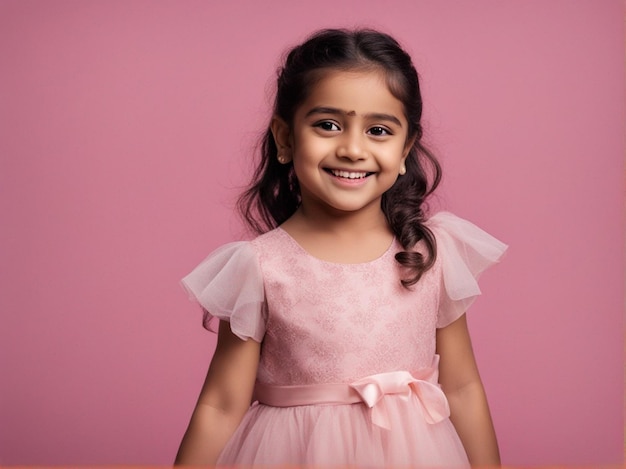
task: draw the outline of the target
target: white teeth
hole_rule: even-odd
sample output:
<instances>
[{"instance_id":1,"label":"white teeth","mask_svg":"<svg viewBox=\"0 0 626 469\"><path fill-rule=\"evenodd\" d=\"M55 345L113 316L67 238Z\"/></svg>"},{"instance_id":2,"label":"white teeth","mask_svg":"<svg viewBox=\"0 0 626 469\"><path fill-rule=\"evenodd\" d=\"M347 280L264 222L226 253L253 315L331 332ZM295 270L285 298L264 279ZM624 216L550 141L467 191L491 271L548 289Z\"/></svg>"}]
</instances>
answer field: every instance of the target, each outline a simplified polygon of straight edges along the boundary
<instances>
[{"instance_id":1,"label":"white teeth","mask_svg":"<svg viewBox=\"0 0 626 469\"><path fill-rule=\"evenodd\" d=\"M363 178L367 176L367 172L352 172L337 170L331 170L331 172L334 176L351 179L359 179Z\"/></svg>"}]
</instances>

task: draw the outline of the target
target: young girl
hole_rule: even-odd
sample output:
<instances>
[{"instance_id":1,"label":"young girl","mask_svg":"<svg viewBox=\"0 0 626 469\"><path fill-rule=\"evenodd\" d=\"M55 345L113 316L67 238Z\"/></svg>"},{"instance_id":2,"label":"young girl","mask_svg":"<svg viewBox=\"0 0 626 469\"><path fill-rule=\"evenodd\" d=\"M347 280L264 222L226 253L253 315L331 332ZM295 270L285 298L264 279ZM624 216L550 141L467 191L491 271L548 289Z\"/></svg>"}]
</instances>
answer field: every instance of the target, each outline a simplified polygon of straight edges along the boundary
<instances>
[{"instance_id":1,"label":"young girl","mask_svg":"<svg viewBox=\"0 0 626 469\"><path fill-rule=\"evenodd\" d=\"M233 242L216 250L182 281L205 311L205 328L219 318L218 344L190 424L177 455L177 464L259 465L452 466L499 464L498 448L483 387L476 367L464 312L480 292L475 277L502 256L506 246L470 223L444 211L427 219L424 203L440 181L440 166L422 144L421 101L417 74L410 58L392 37L372 30L323 30L292 50L278 76L274 113L262 144L262 157L251 187L240 200L245 217L261 235L249 242Z\"/></svg>"}]
</instances>

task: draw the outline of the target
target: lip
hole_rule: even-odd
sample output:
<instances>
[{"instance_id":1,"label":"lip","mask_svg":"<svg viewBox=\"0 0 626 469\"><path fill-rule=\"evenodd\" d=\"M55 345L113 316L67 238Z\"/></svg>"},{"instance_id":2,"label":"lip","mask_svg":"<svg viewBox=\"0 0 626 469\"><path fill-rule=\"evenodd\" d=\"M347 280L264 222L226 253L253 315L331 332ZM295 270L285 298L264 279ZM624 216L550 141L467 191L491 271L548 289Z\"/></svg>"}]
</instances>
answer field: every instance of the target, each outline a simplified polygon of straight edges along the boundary
<instances>
[{"instance_id":1,"label":"lip","mask_svg":"<svg viewBox=\"0 0 626 469\"><path fill-rule=\"evenodd\" d=\"M324 168L325 171L333 175L333 176L346 178L353 179L361 178L371 176L375 171L369 171L364 169L346 168Z\"/></svg>"},{"instance_id":2,"label":"lip","mask_svg":"<svg viewBox=\"0 0 626 469\"><path fill-rule=\"evenodd\" d=\"M375 172L362 170L338 168L324 168L324 171L336 182L342 185L357 186L365 184L369 178Z\"/></svg>"}]
</instances>

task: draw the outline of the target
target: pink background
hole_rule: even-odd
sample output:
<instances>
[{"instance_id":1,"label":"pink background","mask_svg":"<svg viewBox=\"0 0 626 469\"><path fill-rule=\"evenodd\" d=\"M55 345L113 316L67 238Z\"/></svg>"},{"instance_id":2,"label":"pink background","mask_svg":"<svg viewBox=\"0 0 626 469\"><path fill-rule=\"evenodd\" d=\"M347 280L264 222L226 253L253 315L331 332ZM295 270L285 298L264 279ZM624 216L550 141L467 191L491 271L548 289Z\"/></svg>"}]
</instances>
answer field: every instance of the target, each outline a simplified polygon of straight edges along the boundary
<instances>
[{"instance_id":1,"label":"pink background","mask_svg":"<svg viewBox=\"0 0 626 469\"><path fill-rule=\"evenodd\" d=\"M469 314L474 343L491 404L504 462L509 465L621 463L623 452L624 66L624 6L619 0L335 1L172 1L0 0L0 344L0 464L169 464L186 426L214 346L214 337L201 329L199 309L188 300L177 282L214 247L240 236L241 226L232 209L234 195L247 178L249 150L268 117L269 84L282 51L319 27L366 25L392 32L410 51L423 78L428 138L444 165L446 179L437 204L470 219L512 246L504 262L482 277L483 296Z\"/></svg>"}]
</instances>

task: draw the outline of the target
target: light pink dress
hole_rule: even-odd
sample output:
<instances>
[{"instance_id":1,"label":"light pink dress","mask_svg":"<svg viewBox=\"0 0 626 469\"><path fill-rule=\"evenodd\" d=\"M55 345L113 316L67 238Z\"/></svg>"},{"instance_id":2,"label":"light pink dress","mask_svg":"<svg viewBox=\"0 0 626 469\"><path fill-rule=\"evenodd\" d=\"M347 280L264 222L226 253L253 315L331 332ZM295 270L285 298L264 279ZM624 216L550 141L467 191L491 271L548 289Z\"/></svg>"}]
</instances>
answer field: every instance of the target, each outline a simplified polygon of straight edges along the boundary
<instances>
[{"instance_id":1,"label":"light pink dress","mask_svg":"<svg viewBox=\"0 0 626 469\"><path fill-rule=\"evenodd\" d=\"M448 325L463 314L480 292L476 280L483 270L500 259L507 246L474 225L447 212L440 212L427 221L437 240L437 263L409 290L400 285L401 270L393 255L402 248L396 240L379 259L359 264L340 264L323 261L310 255L282 229L275 229L249 242L230 243L216 250L183 280L183 284L205 310L204 326L214 331L216 318L229 321L233 332L241 338L262 342L254 403L221 454L218 465L265 465L438 466L456 467L469 465L465 452L449 417L449 405L437 382L436 328Z\"/></svg>"}]
</instances>

